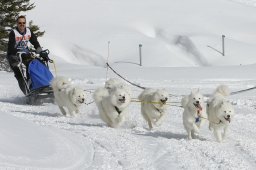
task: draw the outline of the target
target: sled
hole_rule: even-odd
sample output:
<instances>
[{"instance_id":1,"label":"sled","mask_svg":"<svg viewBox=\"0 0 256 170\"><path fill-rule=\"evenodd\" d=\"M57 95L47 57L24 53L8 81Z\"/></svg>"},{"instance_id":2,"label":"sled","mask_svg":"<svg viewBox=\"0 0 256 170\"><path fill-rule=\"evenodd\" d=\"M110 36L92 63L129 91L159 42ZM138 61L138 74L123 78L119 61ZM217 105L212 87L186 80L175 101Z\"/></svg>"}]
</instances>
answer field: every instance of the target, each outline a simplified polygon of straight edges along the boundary
<instances>
[{"instance_id":1,"label":"sled","mask_svg":"<svg viewBox=\"0 0 256 170\"><path fill-rule=\"evenodd\" d=\"M49 69L49 62L53 62L52 60L47 57L47 59L44 58L39 55L36 55L35 51L30 51L30 53L32 57L26 67L22 61L22 54L26 52L19 52L17 53L19 60L19 62L18 67L22 75L23 80L25 83L26 90L25 95L26 99L26 103L32 105L40 105L44 103L53 103L54 101L54 96L52 87L50 85L51 81L53 78L53 76ZM49 50L45 50L43 51L48 53L49 55Z\"/></svg>"}]
</instances>

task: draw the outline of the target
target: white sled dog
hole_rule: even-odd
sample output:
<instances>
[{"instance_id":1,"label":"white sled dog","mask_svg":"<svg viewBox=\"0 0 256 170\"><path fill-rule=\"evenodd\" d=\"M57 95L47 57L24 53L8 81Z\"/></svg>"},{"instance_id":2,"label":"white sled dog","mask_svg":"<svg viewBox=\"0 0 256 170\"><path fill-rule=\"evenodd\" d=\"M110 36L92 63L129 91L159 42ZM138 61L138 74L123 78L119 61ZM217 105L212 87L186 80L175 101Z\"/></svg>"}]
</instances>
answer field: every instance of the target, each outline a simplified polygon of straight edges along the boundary
<instances>
[{"instance_id":1,"label":"white sled dog","mask_svg":"<svg viewBox=\"0 0 256 170\"><path fill-rule=\"evenodd\" d=\"M209 122L209 129L214 131L214 135L216 139L218 142L222 142L225 138L227 133L228 127L230 123L233 119L234 113L235 115L234 109L232 105L225 97L229 96L230 92L228 87L224 85L219 85L221 86L218 86L213 96L208 102L207 107L207 111Z\"/></svg>"},{"instance_id":2,"label":"white sled dog","mask_svg":"<svg viewBox=\"0 0 256 170\"><path fill-rule=\"evenodd\" d=\"M52 81L51 85L53 89L55 100L55 101L63 115L68 116L73 116L74 114L79 112L79 108L84 102L85 104L85 92L81 89L77 87L72 87L73 81L72 83L71 79L63 77L57 77Z\"/></svg>"},{"instance_id":3,"label":"white sled dog","mask_svg":"<svg viewBox=\"0 0 256 170\"><path fill-rule=\"evenodd\" d=\"M189 140L197 138L199 134L199 131L201 127L205 122L205 121L207 118L207 116L205 112L204 101L203 96L200 92L199 89L192 89L191 94L183 97L181 101L181 104L184 109L183 114L183 123L184 127L188 134L188 138Z\"/></svg>"},{"instance_id":4,"label":"white sled dog","mask_svg":"<svg viewBox=\"0 0 256 170\"><path fill-rule=\"evenodd\" d=\"M98 108L100 117L109 127L117 128L121 126L125 120L127 115L127 108L131 101L131 95L125 89L117 87L113 87L112 89L100 88L96 89L96 90L93 95L94 100Z\"/></svg>"},{"instance_id":5,"label":"white sled dog","mask_svg":"<svg viewBox=\"0 0 256 170\"><path fill-rule=\"evenodd\" d=\"M166 113L167 106L166 103L168 99L169 95L167 91L163 89L145 89L138 97L141 102L141 113L143 117L146 121L148 123L149 129L153 129L153 125L158 126L160 126L165 117Z\"/></svg>"}]
</instances>

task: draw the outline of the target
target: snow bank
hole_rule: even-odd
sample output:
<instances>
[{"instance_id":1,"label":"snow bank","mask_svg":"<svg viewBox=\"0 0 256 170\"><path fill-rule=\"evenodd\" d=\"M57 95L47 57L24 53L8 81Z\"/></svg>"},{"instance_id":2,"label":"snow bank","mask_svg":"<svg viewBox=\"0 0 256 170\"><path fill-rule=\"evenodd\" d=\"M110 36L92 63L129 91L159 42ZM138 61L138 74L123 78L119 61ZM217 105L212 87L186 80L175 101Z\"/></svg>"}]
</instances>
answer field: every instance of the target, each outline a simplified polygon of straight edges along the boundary
<instances>
[{"instance_id":1,"label":"snow bank","mask_svg":"<svg viewBox=\"0 0 256 170\"><path fill-rule=\"evenodd\" d=\"M91 162L93 153L93 149L90 142L69 132L51 127L43 127L29 121L24 120L14 117L7 113L1 112L0 117L0 167L16 168L20 168L22 167L31 169L40 167L42 169L64 169L62 168L73 169L80 168L89 166Z\"/></svg>"}]
</instances>

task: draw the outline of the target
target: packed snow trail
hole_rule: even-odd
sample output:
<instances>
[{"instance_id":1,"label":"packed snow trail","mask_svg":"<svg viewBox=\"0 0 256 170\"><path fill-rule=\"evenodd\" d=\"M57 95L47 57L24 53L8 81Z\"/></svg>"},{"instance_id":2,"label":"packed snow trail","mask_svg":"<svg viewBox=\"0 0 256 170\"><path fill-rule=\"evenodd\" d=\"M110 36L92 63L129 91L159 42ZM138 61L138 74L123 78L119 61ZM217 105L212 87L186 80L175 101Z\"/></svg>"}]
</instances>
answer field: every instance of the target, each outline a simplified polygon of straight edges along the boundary
<instances>
[{"instance_id":1,"label":"packed snow trail","mask_svg":"<svg viewBox=\"0 0 256 170\"><path fill-rule=\"evenodd\" d=\"M24 104L24 98L12 92L8 91L8 87L2 86L7 92L0 97L0 112L23 119L30 124L38 124L30 126L36 130L34 126L45 129L55 129L47 134L52 136L56 154L61 156L57 159L54 155L55 159L61 162L56 168L57 169L65 166L68 170L75 166L79 169L147 169L151 170L158 169L255 169L256 165L256 136L255 123L256 119L255 110L256 103L255 97L256 92L252 91L231 96L230 99L234 105L236 113L235 118L230 127L230 132L226 140L222 143L217 143L206 124L202 129L199 139L188 141L182 122L182 108L173 106L168 108L168 116L161 126L149 131L145 122L140 114L140 107L139 103L132 103L129 107L130 115L129 119L122 128L118 129L108 128L99 118L97 109L95 104L84 105L81 110L81 114L73 118L64 117L60 113L57 106L53 104L47 104L40 106L30 106ZM231 89L236 90L246 88L256 83L255 81L229 81L221 82L216 80L190 81L186 84L182 81L170 81L158 82L147 80L141 82L144 84L160 88L164 86L171 92L177 95L188 94L191 87L200 87L204 93L211 93L218 84L224 83L230 86ZM8 156L5 161L10 162L10 166L6 164L0 164L3 167L14 167L19 168L40 166L40 164L32 160L37 158L31 158L30 163L23 160L25 156L23 155L15 165ZM81 81L77 79L76 84L82 85L85 89L102 86L102 80ZM133 97L136 97L141 91L133 86ZM180 101L180 97L171 97L170 101ZM58 152L58 148L67 148L62 152ZM91 94L88 94L88 101L92 101ZM38 141L43 139L39 138L34 140ZM69 152L74 153L72 157ZM46 161L51 160L49 156ZM50 167L45 165L45 169Z\"/></svg>"}]
</instances>

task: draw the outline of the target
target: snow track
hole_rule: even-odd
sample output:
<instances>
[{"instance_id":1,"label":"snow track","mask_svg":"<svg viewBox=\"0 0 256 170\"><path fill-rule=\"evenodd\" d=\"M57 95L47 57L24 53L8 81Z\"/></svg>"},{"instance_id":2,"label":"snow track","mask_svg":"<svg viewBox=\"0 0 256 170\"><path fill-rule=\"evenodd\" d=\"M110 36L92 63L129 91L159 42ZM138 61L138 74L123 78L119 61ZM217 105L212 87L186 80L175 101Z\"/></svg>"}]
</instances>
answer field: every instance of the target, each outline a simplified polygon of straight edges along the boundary
<instances>
[{"instance_id":1,"label":"snow track","mask_svg":"<svg viewBox=\"0 0 256 170\"><path fill-rule=\"evenodd\" d=\"M162 169L251 169L255 169L256 165L256 131L255 124L256 120L255 107L255 90L249 93L236 95L229 97L234 104L236 112L235 118L230 127L230 132L226 140L222 143L217 143L209 130L207 124L203 127L199 139L188 141L182 123L182 108L173 106L168 108L168 116L161 126L149 131L147 130L147 126L140 114L140 106L137 102L130 105L130 118L122 128L118 129L109 128L100 120L94 103L82 107L81 114L73 118L68 118L61 115L56 105L52 104L46 104L42 106L31 106L23 104L23 100L19 97L0 99L0 111L2 115L14 116L12 122L17 119L24 119L24 124L38 132L45 131L45 135L34 139L34 147L42 145L44 149L49 147L49 151L41 150L41 154L46 154L45 158L38 152L39 158L33 157L26 159L23 152L19 151L21 157L16 156L11 157L0 155L0 160L7 163L0 163L0 167L6 167L22 169L40 167L43 169L112 169L120 170L127 169L145 169L149 170ZM203 92L211 93L217 85L222 82L208 80L210 81L190 81L186 86L183 81L169 82L164 82L172 84L170 91L176 94L181 94L188 93L190 86L196 87L197 86L201 87ZM246 88L250 83L254 84L254 81L244 82L233 82L226 81L225 84L229 85L233 90L237 89ZM155 87L161 87L162 83L157 84L154 82L147 81L148 84L154 84ZM133 98L141 92L134 88ZM171 101L179 101L181 97L171 97ZM46 146L39 143L48 137ZM27 144L28 149L33 146ZM4 149L0 147L1 154ZM20 134L25 137L28 134ZM100 83L95 85L100 87Z\"/></svg>"}]
</instances>

